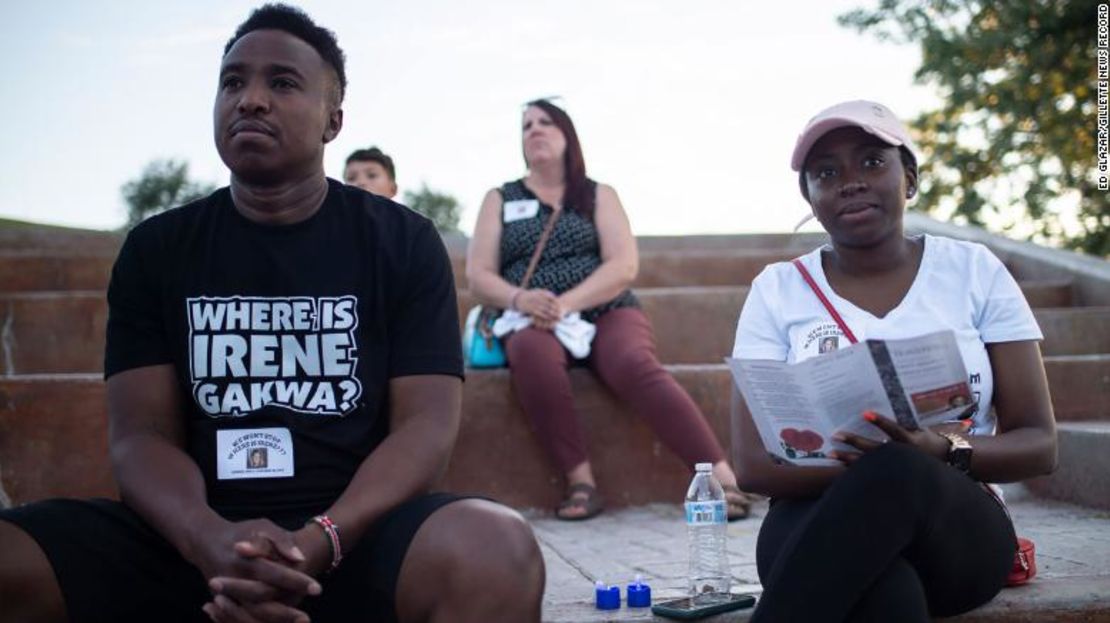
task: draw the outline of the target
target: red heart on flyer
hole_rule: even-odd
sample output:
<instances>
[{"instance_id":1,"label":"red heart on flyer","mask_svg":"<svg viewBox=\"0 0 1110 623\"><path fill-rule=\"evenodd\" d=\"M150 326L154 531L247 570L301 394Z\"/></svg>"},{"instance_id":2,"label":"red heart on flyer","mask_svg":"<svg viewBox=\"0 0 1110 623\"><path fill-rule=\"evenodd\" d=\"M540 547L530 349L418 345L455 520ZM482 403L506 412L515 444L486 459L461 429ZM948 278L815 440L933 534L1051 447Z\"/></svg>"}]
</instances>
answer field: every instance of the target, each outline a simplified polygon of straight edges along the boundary
<instances>
[{"instance_id":1,"label":"red heart on flyer","mask_svg":"<svg viewBox=\"0 0 1110 623\"><path fill-rule=\"evenodd\" d=\"M806 452L813 452L821 448L824 442L823 437L819 434L811 430L805 430L797 433L796 437L796 441L792 446Z\"/></svg>"},{"instance_id":2,"label":"red heart on flyer","mask_svg":"<svg viewBox=\"0 0 1110 623\"><path fill-rule=\"evenodd\" d=\"M800 432L793 428L785 428L780 433L781 438L788 446L797 448L797 442Z\"/></svg>"}]
</instances>

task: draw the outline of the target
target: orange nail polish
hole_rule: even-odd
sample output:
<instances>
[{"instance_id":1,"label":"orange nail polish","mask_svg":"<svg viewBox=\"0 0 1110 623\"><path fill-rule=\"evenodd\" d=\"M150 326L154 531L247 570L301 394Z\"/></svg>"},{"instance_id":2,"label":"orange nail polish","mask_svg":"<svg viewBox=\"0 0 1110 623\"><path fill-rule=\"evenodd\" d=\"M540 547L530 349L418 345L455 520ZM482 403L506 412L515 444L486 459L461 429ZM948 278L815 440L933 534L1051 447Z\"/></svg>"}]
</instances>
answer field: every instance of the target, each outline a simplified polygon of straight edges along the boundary
<instances>
[{"instance_id":1,"label":"orange nail polish","mask_svg":"<svg viewBox=\"0 0 1110 623\"><path fill-rule=\"evenodd\" d=\"M877 421L877 415L872 411L865 411L862 416L866 421L874 423L873 422Z\"/></svg>"}]
</instances>

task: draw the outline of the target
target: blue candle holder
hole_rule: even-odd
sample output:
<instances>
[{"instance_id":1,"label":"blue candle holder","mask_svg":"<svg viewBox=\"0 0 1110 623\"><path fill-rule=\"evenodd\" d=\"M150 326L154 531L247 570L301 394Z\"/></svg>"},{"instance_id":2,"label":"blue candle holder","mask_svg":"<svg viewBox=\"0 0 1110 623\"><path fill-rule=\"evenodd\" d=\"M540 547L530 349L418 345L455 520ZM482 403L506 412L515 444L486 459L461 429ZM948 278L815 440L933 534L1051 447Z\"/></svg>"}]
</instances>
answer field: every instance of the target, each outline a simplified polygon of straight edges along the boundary
<instances>
[{"instance_id":1,"label":"blue candle holder","mask_svg":"<svg viewBox=\"0 0 1110 623\"><path fill-rule=\"evenodd\" d=\"M642 576L637 573L634 583L628 584L626 588L626 603L629 608L639 608L650 607L651 603L651 587L642 581Z\"/></svg>"},{"instance_id":2,"label":"blue candle holder","mask_svg":"<svg viewBox=\"0 0 1110 623\"><path fill-rule=\"evenodd\" d=\"M595 604L597 609L602 610L615 610L620 608L620 590L617 585L609 586L598 580L595 585Z\"/></svg>"}]
</instances>

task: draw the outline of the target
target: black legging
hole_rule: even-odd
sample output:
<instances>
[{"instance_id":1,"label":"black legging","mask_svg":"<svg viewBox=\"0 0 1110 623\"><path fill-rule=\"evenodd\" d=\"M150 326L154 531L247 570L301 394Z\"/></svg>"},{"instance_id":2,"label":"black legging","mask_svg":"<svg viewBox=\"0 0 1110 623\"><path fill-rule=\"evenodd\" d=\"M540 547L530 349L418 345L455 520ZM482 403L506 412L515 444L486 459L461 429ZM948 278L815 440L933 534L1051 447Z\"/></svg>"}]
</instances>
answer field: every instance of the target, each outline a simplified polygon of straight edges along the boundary
<instances>
[{"instance_id":1,"label":"black legging","mask_svg":"<svg viewBox=\"0 0 1110 623\"><path fill-rule=\"evenodd\" d=\"M1015 553L1016 539L1011 522L1001 505L979 483L934 458L904 444L889 443L859 459L817 499L774 499L760 531L756 550L757 566L764 590L751 621L755 623L870 621L929 622L930 616L953 616L988 602L1003 587Z\"/></svg>"}]
</instances>

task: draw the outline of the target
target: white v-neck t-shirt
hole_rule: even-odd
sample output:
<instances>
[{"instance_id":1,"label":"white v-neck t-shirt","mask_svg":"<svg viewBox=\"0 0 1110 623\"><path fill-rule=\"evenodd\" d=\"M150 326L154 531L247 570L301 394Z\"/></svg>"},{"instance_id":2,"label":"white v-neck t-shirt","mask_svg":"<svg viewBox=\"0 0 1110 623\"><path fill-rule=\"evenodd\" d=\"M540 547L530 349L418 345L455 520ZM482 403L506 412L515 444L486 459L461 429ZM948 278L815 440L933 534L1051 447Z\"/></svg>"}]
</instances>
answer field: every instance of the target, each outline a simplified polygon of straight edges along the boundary
<instances>
[{"instance_id":1,"label":"white v-neck t-shirt","mask_svg":"<svg viewBox=\"0 0 1110 623\"><path fill-rule=\"evenodd\" d=\"M821 263L821 247L799 258L857 339L896 339L913 337L946 329L954 331L969 378L970 386L980 405L968 434L994 434L997 422L990 406L993 398L993 376L985 345L991 343L1043 339L1042 333L1018 285L1001 262L984 245L925 234L922 260L913 282L902 301L884 317L877 317L838 295L829 285ZM781 262L767 266L754 281L739 318L733 357L797 362L834 348L849 346L848 339L791 262Z\"/></svg>"}]
</instances>

